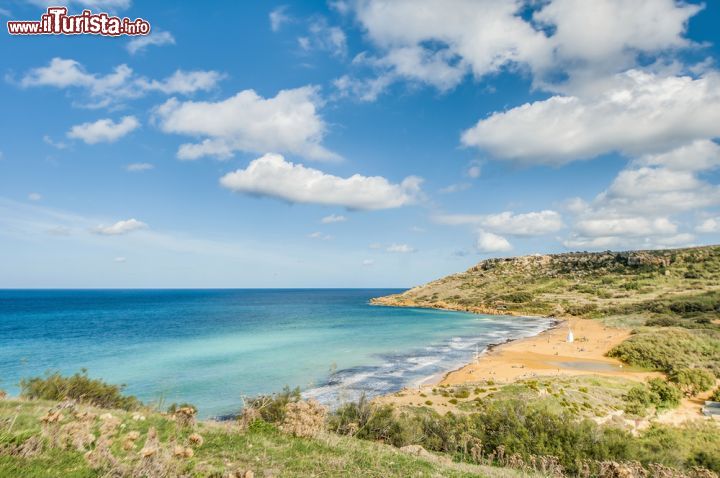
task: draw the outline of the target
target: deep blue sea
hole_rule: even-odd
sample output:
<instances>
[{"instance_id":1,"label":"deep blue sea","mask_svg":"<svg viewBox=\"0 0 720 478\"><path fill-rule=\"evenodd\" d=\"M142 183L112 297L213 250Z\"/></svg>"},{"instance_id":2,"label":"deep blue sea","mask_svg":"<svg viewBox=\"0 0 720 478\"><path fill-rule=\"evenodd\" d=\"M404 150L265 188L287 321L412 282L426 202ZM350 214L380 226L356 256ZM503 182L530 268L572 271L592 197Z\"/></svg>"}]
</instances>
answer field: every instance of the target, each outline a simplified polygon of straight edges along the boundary
<instances>
[{"instance_id":1,"label":"deep blue sea","mask_svg":"<svg viewBox=\"0 0 720 478\"><path fill-rule=\"evenodd\" d=\"M472 360L476 350L510 339L533 335L552 325L548 319L490 316L422 309L369 306L368 299L400 291L384 289L250 290L0 290L0 388L16 395L20 378L40 375L49 370L71 374L85 367L91 376L127 385L126 391L150 403L190 402L198 406L203 417L231 414L239 410L243 397L280 390L285 385L300 386L306 394L333 406L344 400L356 398L361 390L373 395L395 391L407 385L413 385Z\"/></svg>"}]
</instances>

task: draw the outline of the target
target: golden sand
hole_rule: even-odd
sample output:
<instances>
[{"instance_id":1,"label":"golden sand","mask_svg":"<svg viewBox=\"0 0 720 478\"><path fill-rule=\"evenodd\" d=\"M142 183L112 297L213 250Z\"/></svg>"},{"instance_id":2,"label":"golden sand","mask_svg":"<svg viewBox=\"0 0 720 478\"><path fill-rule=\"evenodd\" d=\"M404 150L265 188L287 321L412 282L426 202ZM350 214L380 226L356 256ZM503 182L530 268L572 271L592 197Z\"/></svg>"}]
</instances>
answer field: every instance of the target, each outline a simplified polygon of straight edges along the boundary
<instances>
[{"instance_id":1,"label":"golden sand","mask_svg":"<svg viewBox=\"0 0 720 478\"><path fill-rule=\"evenodd\" d=\"M628 330L607 327L598 321L586 319L571 319L536 336L507 343L496 347L484 354L477 361L447 374L439 384L455 385L490 380L500 383L507 383L536 376L585 375L620 376L641 381L654 374L644 371L635 371L624 367L620 361L604 356L607 352L630 336ZM571 343L567 343L568 323L576 339Z\"/></svg>"}]
</instances>

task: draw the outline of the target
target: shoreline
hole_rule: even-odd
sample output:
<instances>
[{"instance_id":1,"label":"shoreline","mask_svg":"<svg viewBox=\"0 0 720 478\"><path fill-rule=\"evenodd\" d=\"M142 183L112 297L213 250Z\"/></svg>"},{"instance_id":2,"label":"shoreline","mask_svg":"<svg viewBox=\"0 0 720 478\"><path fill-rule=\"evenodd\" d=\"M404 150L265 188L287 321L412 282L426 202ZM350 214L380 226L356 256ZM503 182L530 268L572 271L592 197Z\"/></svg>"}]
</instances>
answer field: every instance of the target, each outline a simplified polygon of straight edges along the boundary
<instances>
[{"instance_id":1,"label":"shoreline","mask_svg":"<svg viewBox=\"0 0 720 478\"><path fill-rule=\"evenodd\" d=\"M492 315L501 315L553 320L554 324L533 336L507 340L503 342L489 345L476 359L457 368L436 374L421 383L406 387L399 392L382 395L376 398L378 402L399 405L410 405L423 402L427 391L438 386L466 386L482 383L508 384L517 381L537 377L554 377L588 375L620 377L640 382L661 374L657 372L634 369L615 359L606 356L607 352L630 336L630 330L614 328L592 319L574 318L562 318L551 316L533 316L480 307L445 306L450 304L417 305L403 300L378 298L371 300L371 304L383 306L424 308ZM572 343L566 341L568 326L576 336ZM446 411L452 407L445 403L438 403Z\"/></svg>"},{"instance_id":2,"label":"shoreline","mask_svg":"<svg viewBox=\"0 0 720 478\"><path fill-rule=\"evenodd\" d=\"M448 377L452 374L463 370L469 365L482 359L492 352L510 344L522 341L531 340L561 326L566 323L566 320L550 317L519 315L515 317L518 317L545 319L551 319L555 322L549 327L541 331L534 335L526 337L521 337L513 339L507 339L503 342L489 344L478 356L473 362L466 363L456 368L435 374L432 381L428 380L421 385L438 385L443 384Z\"/></svg>"}]
</instances>

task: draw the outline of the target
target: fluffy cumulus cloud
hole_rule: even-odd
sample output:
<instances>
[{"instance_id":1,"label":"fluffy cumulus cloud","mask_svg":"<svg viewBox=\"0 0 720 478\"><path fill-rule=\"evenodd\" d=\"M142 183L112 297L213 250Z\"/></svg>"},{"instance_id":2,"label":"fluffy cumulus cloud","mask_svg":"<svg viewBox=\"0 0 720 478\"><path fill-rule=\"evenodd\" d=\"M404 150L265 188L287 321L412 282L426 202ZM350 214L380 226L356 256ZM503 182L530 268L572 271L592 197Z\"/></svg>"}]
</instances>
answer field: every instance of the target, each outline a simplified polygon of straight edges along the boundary
<instances>
[{"instance_id":1,"label":"fluffy cumulus cloud","mask_svg":"<svg viewBox=\"0 0 720 478\"><path fill-rule=\"evenodd\" d=\"M539 236L556 232L564 227L562 217L558 212L551 210L543 210L541 211L517 214L508 211L496 214L484 215L460 214L447 214L434 216L434 221L441 224L450 225L469 225L480 226L484 230L502 234L518 236Z\"/></svg>"},{"instance_id":2,"label":"fluffy cumulus cloud","mask_svg":"<svg viewBox=\"0 0 720 478\"><path fill-rule=\"evenodd\" d=\"M698 140L686 145L681 146L675 149L657 154L647 154L633 161L633 165L638 166L660 166L671 170L684 171L700 171L711 170L720 167L720 146L713 141L705 139L706 140Z\"/></svg>"},{"instance_id":3,"label":"fluffy cumulus cloud","mask_svg":"<svg viewBox=\"0 0 720 478\"><path fill-rule=\"evenodd\" d=\"M162 80L152 80L135 74L131 68L123 64L118 66L110 73L103 75L88 72L80 63L74 60L55 57L45 66L32 69L20 78L19 85L24 88L35 87L53 87L61 89L81 89L89 99L79 105L86 107L103 107L130 99L138 98L152 91L157 91L167 94L189 94L198 91L206 91L214 88L223 75L214 71L177 71L172 75Z\"/></svg>"},{"instance_id":4,"label":"fluffy cumulus cloud","mask_svg":"<svg viewBox=\"0 0 720 478\"><path fill-rule=\"evenodd\" d=\"M548 99L522 105L503 112L494 113L463 133L461 138L464 145L476 147L491 154L495 158L527 163L559 165L580 159L586 159L610 152L620 152L633 155L657 153L695 141L720 136L720 75L712 72L700 78L686 77L665 77L637 70L632 70L615 77L610 88L602 93L588 97L568 96L554 96Z\"/></svg>"},{"instance_id":5,"label":"fluffy cumulus cloud","mask_svg":"<svg viewBox=\"0 0 720 478\"><path fill-rule=\"evenodd\" d=\"M475 246L478 252L483 253L491 253L504 252L512 250L511 244L502 236L490 232L479 230Z\"/></svg>"},{"instance_id":6,"label":"fluffy cumulus cloud","mask_svg":"<svg viewBox=\"0 0 720 478\"><path fill-rule=\"evenodd\" d=\"M229 98L215 102L182 102L172 98L156 109L154 115L163 132L206 137L202 142L182 144L177 153L179 159L191 160L206 156L228 158L236 151L263 153L270 151L296 154L310 159L325 160L337 159L338 155L326 149L321 143L326 131L326 125L317 112L322 103L315 87L308 86L295 89L282 90L274 97L265 99L252 90L244 90Z\"/></svg>"},{"instance_id":7,"label":"fluffy cumulus cloud","mask_svg":"<svg viewBox=\"0 0 720 478\"><path fill-rule=\"evenodd\" d=\"M101 119L94 122L89 122L73 126L67 134L68 137L81 140L88 144L94 144L102 142L114 142L141 126L139 122L134 116L125 116L120 121L116 122L110 119Z\"/></svg>"},{"instance_id":8,"label":"fluffy cumulus cloud","mask_svg":"<svg viewBox=\"0 0 720 478\"><path fill-rule=\"evenodd\" d=\"M341 206L351 210L373 210L395 208L415 203L420 195L420 178L410 176L398 184L391 183L386 178L377 176L372 177L356 174L346 178L331 175L319 170L286 161L283 156L275 154L267 154L250 162L247 168L234 171L223 176L220 180L222 186L236 192L258 196L273 197L289 202Z\"/></svg>"},{"instance_id":9,"label":"fluffy cumulus cloud","mask_svg":"<svg viewBox=\"0 0 720 478\"><path fill-rule=\"evenodd\" d=\"M707 181L703 174L720 166L717 160L717 145L710 141L696 141L659 154L644 155L631 161L627 168L621 170L606 190L599 194L589 203L576 199L568 203L568 210L576 216L570 237L565 242L566 246L576 248L643 247L663 247L691 245L696 239L690 232L681 230L681 221L675 220L676 215L720 205L720 187ZM694 229L699 233L715 233L713 219L708 219Z\"/></svg>"},{"instance_id":10,"label":"fluffy cumulus cloud","mask_svg":"<svg viewBox=\"0 0 720 478\"><path fill-rule=\"evenodd\" d=\"M572 91L583 91L602 83L602 78L636 66L639 55L654 55L671 54L692 44L685 36L689 19L698 13L704 7L674 0L638 0L629 2L622 0L595 0L591 2L579 2L575 0L551 0L533 15L533 21L539 26L553 30L546 40L546 53L529 61L537 82L549 89L561 88ZM553 84L552 77L557 77L557 70L564 71L569 79L561 85Z\"/></svg>"},{"instance_id":11,"label":"fluffy cumulus cloud","mask_svg":"<svg viewBox=\"0 0 720 478\"><path fill-rule=\"evenodd\" d=\"M351 6L368 39L378 48L379 54L372 57L365 56L365 63L375 68L378 81L349 78L341 86L366 90L360 94L366 99L374 99L389 84L399 79L421 82L445 90L455 87L468 73L478 78L509 68L522 68L532 72L536 84L547 89L568 89L632 67L640 55L661 55L691 45L684 36L688 20L702 7L668 0L641 0L630 2L619 0L594 0L591 5L573 0L551 0L544 2L528 2L520 0L451 0L440 2L429 0L356 0ZM528 4L535 10L527 16ZM559 85L557 78L566 78Z\"/></svg>"},{"instance_id":12,"label":"fluffy cumulus cloud","mask_svg":"<svg viewBox=\"0 0 720 478\"><path fill-rule=\"evenodd\" d=\"M93 230L96 234L114 236L127 234L136 231L148 228L147 224L132 218L127 220L122 220L108 226L102 225L96 227Z\"/></svg>"},{"instance_id":13,"label":"fluffy cumulus cloud","mask_svg":"<svg viewBox=\"0 0 720 478\"><path fill-rule=\"evenodd\" d=\"M703 234L716 233L720 232L720 217L715 218L710 218L706 219L696 227L696 232Z\"/></svg>"}]
</instances>

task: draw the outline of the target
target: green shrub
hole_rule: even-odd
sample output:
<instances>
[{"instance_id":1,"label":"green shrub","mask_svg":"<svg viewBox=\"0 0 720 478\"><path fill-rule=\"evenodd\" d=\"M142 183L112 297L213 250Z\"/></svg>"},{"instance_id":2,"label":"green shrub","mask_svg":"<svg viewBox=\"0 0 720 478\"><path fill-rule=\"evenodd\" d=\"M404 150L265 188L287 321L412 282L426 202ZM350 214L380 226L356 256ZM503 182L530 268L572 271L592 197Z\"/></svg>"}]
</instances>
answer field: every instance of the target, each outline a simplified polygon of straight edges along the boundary
<instances>
[{"instance_id":1,"label":"green shrub","mask_svg":"<svg viewBox=\"0 0 720 478\"><path fill-rule=\"evenodd\" d=\"M301 392L299 387L292 389L286 385L281 392L270 395L261 395L247 400L246 406L256 409L260 414L263 420L269 423L281 423L285 417L286 407L288 403L300 401L301 397Z\"/></svg>"},{"instance_id":2,"label":"green shrub","mask_svg":"<svg viewBox=\"0 0 720 478\"><path fill-rule=\"evenodd\" d=\"M121 394L126 385L111 385L99 379L92 379L88 377L87 370L83 370L69 377L62 376L59 372L48 373L43 377L37 377L20 380L20 396L29 399L39 399L59 401L70 399L103 408L131 410L139 407L143 404L135 397Z\"/></svg>"},{"instance_id":3,"label":"green shrub","mask_svg":"<svg viewBox=\"0 0 720 478\"><path fill-rule=\"evenodd\" d=\"M718 387L713 393L710 398L710 400L717 401L719 401L720 403L720 387Z\"/></svg>"},{"instance_id":4,"label":"green shrub","mask_svg":"<svg viewBox=\"0 0 720 478\"><path fill-rule=\"evenodd\" d=\"M685 394L690 397L693 397L702 392L710 390L715 384L715 379L714 375L707 371L702 369L694 369L686 368L671 372L670 380L678 385Z\"/></svg>"},{"instance_id":5,"label":"green shrub","mask_svg":"<svg viewBox=\"0 0 720 478\"><path fill-rule=\"evenodd\" d=\"M655 404L659 408L673 408L678 406L682 397L681 392L675 385L659 378L654 378L649 381L648 384L652 393L656 397Z\"/></svg>"},{"instance_id":6,"label":"green shrub","mask_svg":"<svg viewBox=\"0 0 720 478\"><path fill-rule=\"evenodd\" d=\"M617 358L626 363L637 366L652 369L661 370L667 373L686 368L699 367L712 371L716 376L720 377L720 331L705 329L684 329L668 327L663 329L644 330L634 335L608 352L609 356Z\"/></svg>"},{"instance_id":7,"label":"green shrub","mask_svg":"<svg viewBox=\"0 0 720 478\"><path fill-rule=\"evenodd\" d=\"M456 390L454 394L453 394L455 398L463 399L469 397L470 393L468 389L459 389L461 390Z\"/></svg>"},{"instance_id":8,"label":"green shrub","mask_svg":"<svg viewBox=\"0 0 720 478\"><path fill-rule=\"evenodd\" d=\"M515 303L520 303L529 302L533 300L533 294L528 292L522 292L518 291L500 296L499 298L501 301Z\"/></svg>"},{"instance_id":9,"label":"green shrub","mask_svg":"<svg viewBox=\"0 0 720 478\"><path fill-rule=\"evenodd\" d=\"M678 387L659 378L653 378L645 385L637 385L631 388L623 398L626 402L625 411L630 414L642 416L646 414L648 407L653 406L658 410L662 409L673 408L679 405L682 395Z\"/></svg>"}]
</instances>

